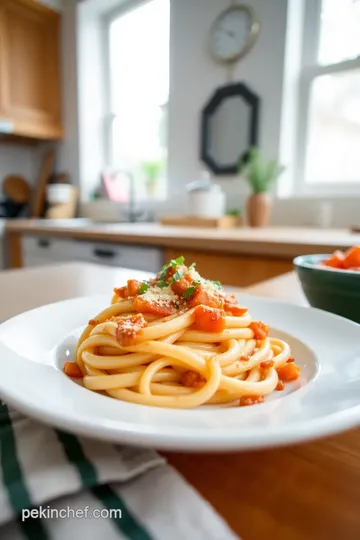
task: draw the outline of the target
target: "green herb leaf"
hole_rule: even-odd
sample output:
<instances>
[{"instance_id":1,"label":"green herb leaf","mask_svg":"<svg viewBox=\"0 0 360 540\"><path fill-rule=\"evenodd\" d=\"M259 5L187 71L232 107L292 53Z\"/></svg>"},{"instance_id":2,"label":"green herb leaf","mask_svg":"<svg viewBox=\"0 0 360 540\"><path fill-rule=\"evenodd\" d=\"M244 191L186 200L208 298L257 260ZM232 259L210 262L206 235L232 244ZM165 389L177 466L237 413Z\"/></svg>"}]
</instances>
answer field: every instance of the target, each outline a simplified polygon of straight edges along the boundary
<instances>
[{"instance_id":1,"label":"green herb leaf","mask_svg":"<svg viewBox=\"0 0 360 540\"><path fill-rule=\"evenodd\" d=\"M184 275L184 271L180 269L181 270L176 271L172 278L171 284L172 282L172 284L180 280Z\"/></svg>"},{"instance_id":2,"label":"green herb leaf","mask_svg":"<svg viewBox=\"0 0 360 540\"><path fill-rule=\"evenodd\" d=\"M140 295L145 293L149 288L149 283L148 283L144 281L141 286L139 290L139 293L137 294L141 294Z\"/></svg>"},{"instance_id":3,"label":"green herb leaf","mask_svg":"<svg viewBox=\"0 0 360 540\"><path fill-rule=\"evenodd\" d=\"M195 268L196 264L196 263L193 262L188 268L188 270L190 270L194 268Z\"/></svg>"},{"instance_id":4,"label":"green herb leaf","mask_svg":"<svg viewBox=\"0 0 360 540\"><path fill-rule=\"evenodd\" d=\"M194 280L192 283L192 284L198 286L196 285L201 285L201 281L199 280Z\"/></svg>"},{"instance_id":5,"label":"green herb leaf","mask_svg":"<svg viewBox=\"0 0 360 540\"><path fill-rule=\"evenodd\" d=\"M172 259L168 265L174 267L179 265L183 265L185 261L185 258L182 256L179 257L175 259Z\"/></svg>"},{"instance_id":6,"label":"green herb leaf","mask_svg":"<svg viewBox=\"0 0 360 540\"><path fill-rule=\"evenodd\" d=\"M192 286L190 286L184 291L183 295L182 295L184 299L188 299L190 297L195 293L196 287Z\"/></svg>"},{"instance_id":7,"label":"green herb leaf","mask_svg":"<svg viewBox=\"0 0 360 540\"><path fill-rule=\"evenodd\" d=\"M211 282L215 285L216 285L216 287L220 289L222 286L221 282L219 281L215 281Z\"/></svg>"},{"instance_id":8,"label":"green herb leaf","mask_svg":"<svg viewBox=\"0 0 360 540\"><path fill-rule=\"evenodd\" d=\"M166 287L169 285L164 281L162 280L157 283L157 287L161 288L161 289Z\"/></svg>"}]
</instances>

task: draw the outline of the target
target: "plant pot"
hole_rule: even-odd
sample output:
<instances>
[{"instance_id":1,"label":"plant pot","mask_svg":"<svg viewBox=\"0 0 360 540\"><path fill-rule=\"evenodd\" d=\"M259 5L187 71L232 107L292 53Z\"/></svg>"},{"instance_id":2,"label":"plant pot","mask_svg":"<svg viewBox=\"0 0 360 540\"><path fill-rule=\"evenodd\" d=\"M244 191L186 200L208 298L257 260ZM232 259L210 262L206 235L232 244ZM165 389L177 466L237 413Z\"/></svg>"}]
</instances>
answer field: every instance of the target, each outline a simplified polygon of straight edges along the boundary
<instances>
[{"instance_id":1,"label":"plant pot","mask_svg":"<svg viewBox=\"0 0 360 540\"><path fill-rule=\"evenodd\" d=\"M157 179L153 180L154 179L148 179L146 182L146 189L147 197L151 199L156 197L158 183Z\"/></svg>"},{"instance_id":2,"label":"plant pot","mask_svg":"<svg viewBox=\"0 0 360 540\"><path fill-rule=\"evenodd\" d=\"M251 227L264 227L268 226L270 216L271 206L272 205L270 196L266 193L257 193L250 196L247 202L247 212L248 222Z\"/></svg>"}]
</instances>

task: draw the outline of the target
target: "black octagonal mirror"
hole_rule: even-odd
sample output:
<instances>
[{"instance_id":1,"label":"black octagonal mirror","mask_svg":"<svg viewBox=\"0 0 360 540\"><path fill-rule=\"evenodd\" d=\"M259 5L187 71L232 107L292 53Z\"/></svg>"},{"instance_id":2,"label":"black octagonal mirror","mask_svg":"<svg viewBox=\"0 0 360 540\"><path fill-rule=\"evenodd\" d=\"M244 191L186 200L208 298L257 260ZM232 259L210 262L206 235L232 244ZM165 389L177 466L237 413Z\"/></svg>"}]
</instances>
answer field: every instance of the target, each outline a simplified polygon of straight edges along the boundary
<instances>
[{"instance_id":1,"label":"black octagonal mirror","mask_svg":"<svg viewBox=\"0 0 360 540\"><path fill-rule=\"evenodd\" d=\"M246 162L250 148L258 145L258 129L260 102L260 98L243 83L237 83L218 88L202 111L201 126L201 159L215 175L231 175L237 173L239 161Z\"/></svg>"}]
</instances>

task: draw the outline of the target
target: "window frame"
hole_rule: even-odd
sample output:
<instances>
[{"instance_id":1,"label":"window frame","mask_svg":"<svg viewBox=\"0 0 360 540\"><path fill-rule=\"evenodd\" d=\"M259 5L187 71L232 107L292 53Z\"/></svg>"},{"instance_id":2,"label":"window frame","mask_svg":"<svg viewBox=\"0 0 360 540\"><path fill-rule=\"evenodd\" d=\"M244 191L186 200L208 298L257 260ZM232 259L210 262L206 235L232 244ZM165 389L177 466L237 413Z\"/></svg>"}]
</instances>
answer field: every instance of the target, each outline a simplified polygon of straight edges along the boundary
<instances>
[{"instance_id":1,"label":"window frame","mask_svg":"<svg viewBox=\"0 0 360 540\"><path fill-rule=\"evenodd\" d=\"M299 80L299 92L298 111L296 143L297 147L295 163L294 188L296 195L338 195L342 196L360 194L360 170L358 183L339 182L335 183L308 183L305 179L305 170L307 143L309 134L311 91L313 82L317 77L328 74L360 69L360 55L356 58L326 65L319 64L317 59L320 33L322 0L305 0L305 9L303 21L303 38L302 57Z\"/></svg>"},{"instance_id":2,"label":"window frame","mask_svg":"<svg viewBox=\"0 0 360 540\"><path fill-rule=\"evenodd\" d=\"M102 18L102 45L104 61L104 67L103 71L104 79L103 85L104 91L104 127L103 131L104 135L104 155L106 163L106 167L113 171L116 167L114 165L114 158L112 154L112 125L114 120L117 116L112 110L112 87L111 80L110 57L110 27L113 21L130 12L153 1L154 0L127 0L113 9L105 13ZM162 201L166 195L167 188L163 196L156 200ZM169 107L169 98L167 102L167 107Z\"/></svg>"},{"instance_id":3,"label":"window frame","mask_svg":"<svg viewBox=\"0 0 360 540\"><path fill-rule=\"evenodd\" d=\"M111 168L114 162L112 152L112 124L117 115L113 113L111 105L112 101L112 91L110 63L110 27L113 21L122 16L136 9L142 5L145 5L153 0L127 0L113 9L106 12L102 18L102 43L104 63L104 68L103 72L104 76L104 107L105 111L104 118L104 131L105 137L104 154L106 162L106 166Z\"/></svg>"}]
</instances>

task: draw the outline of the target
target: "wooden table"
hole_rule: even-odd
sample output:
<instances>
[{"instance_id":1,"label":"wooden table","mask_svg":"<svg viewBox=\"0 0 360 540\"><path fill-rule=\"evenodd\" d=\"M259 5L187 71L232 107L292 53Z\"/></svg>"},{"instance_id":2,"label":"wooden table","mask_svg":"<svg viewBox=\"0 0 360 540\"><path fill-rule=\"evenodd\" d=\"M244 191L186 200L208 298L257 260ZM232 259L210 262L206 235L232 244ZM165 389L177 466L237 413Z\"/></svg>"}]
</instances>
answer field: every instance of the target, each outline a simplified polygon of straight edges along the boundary
<instances>
[{"instance_id":1,"label":"wooden table","mask_svg":"<svg viewBox=\"0 0 360 540\"><path fill-rule=\"evenodd\" d=\"M227 454L200 454L166 453L168 460L218 511L244 540L262 540L266 539L287 540L340 540L360 539L360 430L356 429L337 436L311 443L274 450ZM71 264L37 269L9 271L0 274L0 289L1 293L0 316L2 320L30 308L46 303L71 297L102 292L110 294L111 287L120 285L127 278L134 275L134 271L79 264ZM278 297L298 303L305 303L296 278L292 273L250 288L245 291L262 296ZM144 273L136 273L140 277L145 277Z\"/></svg>"}]
</instances>

